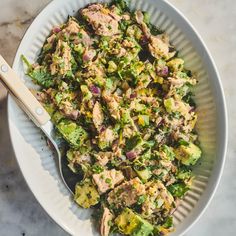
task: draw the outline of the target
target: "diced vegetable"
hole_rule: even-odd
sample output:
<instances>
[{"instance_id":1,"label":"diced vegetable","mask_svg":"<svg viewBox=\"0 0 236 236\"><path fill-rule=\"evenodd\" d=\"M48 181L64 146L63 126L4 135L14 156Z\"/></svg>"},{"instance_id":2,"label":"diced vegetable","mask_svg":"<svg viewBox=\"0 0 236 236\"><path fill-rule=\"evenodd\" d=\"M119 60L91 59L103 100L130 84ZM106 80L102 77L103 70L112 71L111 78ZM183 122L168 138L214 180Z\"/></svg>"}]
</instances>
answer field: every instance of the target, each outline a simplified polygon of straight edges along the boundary
<instances>
[{"instance_id":1,"label":"diced vegetable","mask_svg":"<svg viewBox=\"0 0 236 236\"><path fill-rule=\"evenodd\" d=\"M115 219L115 222L121 232L127 235L138 236L149 236L153 230L154 229L152 225L147 221L143 219L137 214L134 213L131 209L127 208L125 208L121 214Z\"/></svg>"},{"instance_id":2,"label":"diced vegetable","mask_svg":"<svg viewBox=\"0 0 236 236\"><path fill-rule=\"evenodd\" d=\"M176 110L175 102L173 98L169 98L164 100L164 105L168 113L170 113Z\"/></svg>"},{"instance_id":3,"label":"diced vegetable","mask_svg":"<svg viewBox=\"0 0 236 236\"><path fill-rule=\"evenodd\" d=\"M139 115L138 117L138 121L139 125L144 126L148 126L149 124L149 116L147 115Z\"/></svg>"},{"instance_id":4,"label":"diced vegetable","mask_svg":"<svg viewBox=\"0 0 236 236\"><path fill-rule=\"evenodd\" d=\"M88 137L88 135L86 131L80 126L76 124L76 123L69 120L63 119L56 126L58 130L67 141L68 142L75 148L77 148L81 147L84 143L84 142Z\"/></svg>"},{"instance_id":5,"label":"diced vegetable","mask_svg":"<svg viewBox=\"0 0 236 236\"><path fill-rule=\"evenodd\" d=\"M64 120L64 116L61 112L57 111L53 113L52 117L52 121L56 124L58 124L63 118Z\"/></svg>"},{"instance_id":6,"label":"diced vegetable","mask_svg":"<svg viewBox=\"0 0 236 236\"><path fill-rule=\"evenodd\" d=\"M181 71L183 69L184 65L184 60L183 60L180 58L175 58L171 60L167 63L167 66L173 71Z\"/></svg>"},{"instance_id":7,"label":"diced vegetable","mask_svg":"<svg viewBox=\"0 0 236 236\"><path fill-rule=\"evenodd\" d=\"M186 184L182 183L175 183L177 184L170 185L168 188L168 189L174 197L176 197L180 198L184 196L185 194L189 189L188 185L187 187Z\"/></svg>"},{"instance_id":8,"label":"diced vegetable","mask_svg":"<svg viewBox=\"0 0 236 236\"><path fill-rule=\"evenodd\" d=\"M90 100L92 98L92 94L86 85L81 85L81 88L80 86L83 95L83 99L86 101Z\"/></svg>"},{"instance_id":9,"label":"diced vegetable","mask_svg":"<svg viewBox=\"0 0 236 236\"><path fill-rule=\"evenodd\" d=\"M35 67L37 68L32 68L32 69L28 71L28 75L31 77L34 82L44 87L48 88L53 86L55 82L53 78L52 77L49 72L47 72L45 68L39 67Z\"/></svg>"},{"instance_id":10,"label":"diced vegetable","mask_svg":"<svg viewBox=\"0 0 236 236\"><path fill-rule=\"evenodd\" d=\"M176 158L181 161L181 163L188 166L191 165L195 165L197 161L198 161L202 154L201 149L199 147L192 143L187 144L189 145L181 145L175 150Z\"/></svg>"},{"instance_id":11,"label":"diced vegetable","mask_svg":"<svg viewBox=\"0 0 236 236\"><path fill-rule=\"evenodd\" d=\"M76 185L75 192L74 200L75 200L77 204L84 208L88 208L95 205L99 202L100 198L99 194L95 187L90 180L89 181L88 179L83 182Z\"/></svg>"},{"instance_id":12,"label":"diced vegetable","mask_svg":"<svg viewBox=\"0 0 236 236\"><path fill-rule=\"evenodd\" d=\"M145 169L139 170L135 170L138 176L145 182L149 181L148 180L151 176L152 175L150 170L146 168Z\"/></svg>"},{"instance_id":13,"label":"diced vegetable","mask_svg":"<svg viewBox=\"0 0 236 236\"><path fill-rule=\"evenodd\" d=\"M117 70L117 66L114 61L109 61L108 66L108 73L112 73L116 71Z\"/></svg>"}]
</instances>

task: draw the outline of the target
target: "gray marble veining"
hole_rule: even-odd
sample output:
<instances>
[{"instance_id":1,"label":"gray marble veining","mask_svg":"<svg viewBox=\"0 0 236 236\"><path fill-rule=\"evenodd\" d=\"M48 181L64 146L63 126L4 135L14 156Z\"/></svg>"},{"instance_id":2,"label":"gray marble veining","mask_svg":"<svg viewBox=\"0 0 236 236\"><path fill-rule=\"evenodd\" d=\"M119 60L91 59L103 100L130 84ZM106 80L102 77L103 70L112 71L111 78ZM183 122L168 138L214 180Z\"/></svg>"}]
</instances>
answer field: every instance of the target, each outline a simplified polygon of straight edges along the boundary
<instances>
[{"instance_id":1,"label":"gray marble veining","mask_svg":"<svg viewBox=\"0 0 236 236\"><path fill-rule=\"evenodd\" d=\"M219 236L225 235L226 236L236 235L236 160L236 122L236 109L235 105L236 97L236 73L235 69L236 57L236 0L200 0L196 1L182 0L168 0L172 3L187 17L196 28L204 40L215 60L218 68L221 75L227 102L229 115L229 143L226 163L223 176L216 194L212 202L200 220L185 236L206 236L210 235ZM0 195L0 235L7 236L24 235L35 236L44 235L54 236L67 235L47 214L38 203L30 191L23 178L16 161L14 155L11 145L7 126L6 105L6 91L0 84ZM29 1L25 0L0 0L0 52L11 64L18 45L27 27L37 14L50 0L33 0Z\"/></svg>"}]
</instances>

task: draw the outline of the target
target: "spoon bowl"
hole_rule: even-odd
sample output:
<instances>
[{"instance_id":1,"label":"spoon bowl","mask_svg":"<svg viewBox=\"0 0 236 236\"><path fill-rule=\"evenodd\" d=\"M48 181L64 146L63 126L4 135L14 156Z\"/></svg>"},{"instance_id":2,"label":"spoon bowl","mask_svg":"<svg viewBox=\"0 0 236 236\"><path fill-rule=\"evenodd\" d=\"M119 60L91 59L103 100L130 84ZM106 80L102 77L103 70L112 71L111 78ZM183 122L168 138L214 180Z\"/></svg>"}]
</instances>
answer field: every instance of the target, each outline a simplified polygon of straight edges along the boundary
<instances>
[{"instance_id":1,"label":"spoon bowl","mask_svg":"<svg viewBox=\"0 0 236 236\"><path fill-rule=\"evenodd\" d=\"M66 152L67 148L65 141L61 138L60 137L56 131L56 127L54 125L51 121L48 121L45 125L41 126L41 129L51 143L57 154L58 160L58 165L60 174L63 181L66 186L71 193L74 194L75 190L75 186L78 181L78 174L73 173L69 168L66 156Z\"/></svg>"}]
</instances>

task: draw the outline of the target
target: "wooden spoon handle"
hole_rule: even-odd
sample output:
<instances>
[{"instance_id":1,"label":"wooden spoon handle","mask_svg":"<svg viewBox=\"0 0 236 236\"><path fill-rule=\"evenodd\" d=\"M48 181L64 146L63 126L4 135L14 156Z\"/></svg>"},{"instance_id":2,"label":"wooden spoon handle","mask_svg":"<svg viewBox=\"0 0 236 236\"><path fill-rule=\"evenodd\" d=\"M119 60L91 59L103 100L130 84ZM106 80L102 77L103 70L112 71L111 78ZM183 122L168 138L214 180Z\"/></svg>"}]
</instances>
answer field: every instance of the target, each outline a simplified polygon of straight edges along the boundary
<instances>
[{"instance_id":1,"label":"wooden spoon handle","mask_svg":"<svg viewBox=\"0 0 236 236\"><path fill-rule=\"evenodd\" d=\"M17 75L4 59L0 54L0 80L5 86L8 91L20 102L19 104L21 107L30 117L37 126L41 126L45 124L50 120L50 116L44 108L40 103L33 95L23 82Z\"/></svg>"}]
</instances>

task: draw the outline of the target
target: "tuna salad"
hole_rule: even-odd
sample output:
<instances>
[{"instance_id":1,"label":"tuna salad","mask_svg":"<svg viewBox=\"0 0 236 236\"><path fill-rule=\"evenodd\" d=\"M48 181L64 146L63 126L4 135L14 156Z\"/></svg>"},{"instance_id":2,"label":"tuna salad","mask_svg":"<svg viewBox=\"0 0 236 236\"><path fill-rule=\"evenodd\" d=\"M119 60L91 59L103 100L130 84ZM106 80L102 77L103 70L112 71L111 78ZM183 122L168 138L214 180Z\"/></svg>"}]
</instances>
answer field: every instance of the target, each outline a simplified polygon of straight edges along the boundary
<instances>
[{"instance_id":1,"label":"tuna salad","mask_svg":"<svg viewBox=\"0 0 236 236\"><path fill-rule=\"evenodd\" d=\"M190 188L193 180L192 168L202 156L195 127L197 120L196 107L193 97L193 88L197 82L191 71L186 69L184 60L178 56L178 52L170 42L168 35L150 23L148 14L139 10L131 12L124 0L115 0L110 4L94 3L79 10L75 17L69 17L67 22L52 29L36 62L30 65L23 56L28 68L27 73L41 89L34 94L45 107L50 115L59 135L67 142L67 152L66 156L71 172L78 174L78 181L75 189L74 200L81 208L94 208L96 223L102 236L107 236L113 233L136 236L166 235L174 230L173 221L173 213L178 206L179 201L183 198Z\"/></svg>"}]
</instances>

